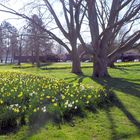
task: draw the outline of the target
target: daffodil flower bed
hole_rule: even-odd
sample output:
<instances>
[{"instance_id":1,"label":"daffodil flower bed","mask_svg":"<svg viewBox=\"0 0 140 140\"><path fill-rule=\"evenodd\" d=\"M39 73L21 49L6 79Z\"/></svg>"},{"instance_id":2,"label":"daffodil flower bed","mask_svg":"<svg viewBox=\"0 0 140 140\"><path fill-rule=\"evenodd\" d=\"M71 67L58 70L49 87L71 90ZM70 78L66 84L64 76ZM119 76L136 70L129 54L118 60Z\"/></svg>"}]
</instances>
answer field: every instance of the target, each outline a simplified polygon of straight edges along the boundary
<instances>
[{"instance_id":1,"label":"daffodil flower bed","mask_svg":"<svg viewBox=\"0 0 140 140\"><path fill-rule=\"evenodd\" d=\"M31 74L16 72L10 72L6 71L8 72L0 72L0 129L6 125L9 120L13 123L15 121L14 125L17 122L19 122L35 113L42 112L42 113L49 112L57 112L62 118L64 114L72 110L77 110L80 108L84 108L92 104L96 106L99 102L101 102L105 99L107 95L104 88L96 88L88 86L78 84L74 83L68 83L62 80L52 79L45 76L45 77L35 75Z\"/></svg>"}]
</instances>

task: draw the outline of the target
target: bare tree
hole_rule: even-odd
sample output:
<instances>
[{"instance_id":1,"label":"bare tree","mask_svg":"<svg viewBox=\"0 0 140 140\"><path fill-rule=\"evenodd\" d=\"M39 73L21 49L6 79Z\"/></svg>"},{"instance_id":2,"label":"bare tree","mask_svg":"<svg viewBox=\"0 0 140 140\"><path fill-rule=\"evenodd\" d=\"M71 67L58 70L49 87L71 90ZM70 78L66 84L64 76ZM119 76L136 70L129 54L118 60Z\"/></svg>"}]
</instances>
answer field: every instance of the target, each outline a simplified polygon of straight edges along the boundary
<instances>
[{"instance_id":1,"label":"bare tree","mask_svg":"<svg viewBox=\"0 0 140 140\"><path fill-rule=\"evenodd\" d=\"M37 67L40 67L40 62L39 58L40 50L40 41L39 43L40 37L39 37L41 34L42 30L39 29L37 25L42 26L42 24L43 24L41 19L36 15L34 15L36 14L32 15L32 18L33 22L30 22L30 28L31 26L30 31L30 32L32 35L32 40L31 40L33 44L32 45L32 57L34 60L34 55L33 55L35 52L36 63ZM37 24L38 25L35 24L36 22Z\"/></svg>"},{"instance_id":2,"label":"bare tree","mask_svg":"<svg viewBox=\"0 0 140 140\"><path fill-rule=\"evenodd\" d=\"M38 68L40 65L40 56L44 56L44 57L48 55L48 54L52 54L53 45L52 40L51 41L47 33L39 27L44 27L45 29L44 24L42 20L39 16L35 14L31 16L31 17L33 21L28 21L27 24L28 24L26 36L26 48L25 46L26 52L26 56L31 56L32 58L32 63L33 65L35 61Z\"/></svg>"},{"instance_id":3,"label":"bare tree","mask_svg":"<svg viewBox=\"0 0 140 140\"><path fill-rule=\"evenodd\" d=\"M1 36L3 36L2 32L2 28L0 24L0 56L1 62L3 62L2 57L4 49L3 46L3 37Z\"/></svg>"},{"instance_id":4,"label":"bare tree","mask_svg":"<svg viewBox=\"0 0 140 140\"><path fill-rule=\"evenodd\" d=\"M87 18L88 18L91 37L92 47L90 50L94 56L94 66L93 77L102 77L109 76L107 68L107 66L113 62L118 56L118 54L120 54L135 46L135 44L140 38L140 30L138 29L133 33L125 40L124 39L126 34L130 33L134 23L140 19L140 4L138 0L98 0L100 1L92 0L86 0L87 4L87 10L88 14ZM109 54L108 53L107 51L110 46L114 43L114 41L117 37L119 32L124 25L128 28L127 32L124 33L124 37L122 37L122 40L118 47ZM86 46L81 34L79 34L79 38L84 47L86 48ZM137 46L140 44L138 43L136 45Z\"/></svg>"},{"instance_id":5,"label":"bare tree","mask_svg":"<svg viewBox=\"0 0 140 140\"><path fill-rule=\"evenodd\" d=\"M81 73L80 62L80 60L77 49L78 46L77 45L78 35L80 31L82 22L83 20L84 12L81 12L82 4L82 0L66 0L68 1L60 0L59 2L62 6L64 19L66 24L65 23L66 28L64 28L63 23L63 21L61 21L56 13L58 12L53 8L53 7L49 0L44 0L45 3L48 9L52 15L54 19L57 26L66 39L68 40L71 47L71 50L67 49L67 46L66 48L71 55L72 59L72 72L75 73ZM61 42L60 44L62 45Z\"/></svg>"}]
</instances>

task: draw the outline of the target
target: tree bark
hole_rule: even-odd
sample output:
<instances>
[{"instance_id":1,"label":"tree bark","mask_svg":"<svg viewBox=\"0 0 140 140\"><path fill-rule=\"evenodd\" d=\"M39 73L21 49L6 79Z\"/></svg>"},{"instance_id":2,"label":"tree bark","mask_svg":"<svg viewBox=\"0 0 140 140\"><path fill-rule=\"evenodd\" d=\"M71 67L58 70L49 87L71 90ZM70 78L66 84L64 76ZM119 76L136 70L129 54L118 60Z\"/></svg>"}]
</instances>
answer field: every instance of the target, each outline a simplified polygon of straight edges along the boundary
<instances>
[{"instance_id":1,"label":"tree bark","mask_svg":"<svg viewBox=\"0 0 140 140\"><path fill-rule=\"evenodd\" d=\"M110 61L109 59L108 66L108 67L113 68L115 68L114 61Z\"/></svg>"},{"instance_id":2,"label":"tree bark","mask_svg":"<svg viewBox=\"0 0 140 140\"><path fill-rule=\"evenodd\" d=\"M31 56L31 60L33 66L35 62L34 59L34 48L32 47Z\"/></svg>"},{"instance_id":3,"label":"tree bark","mask_svg":"<svg viewBox=\"0 0 140 140\"><path fill-rule=\"evenodd\" d=\"M94 55L94 58L93 62L94 66L93 64L94 68L92 77L97 78L104 77L108 77L109 76L107 68L108 64L108 60L107 56L106 49L103 45L97 45L99 46L94 46L96 47L96 51Z\"/></svg>"},{"instance_id":4,"label":"tree bark","mask_svg":"<svg viewBox=\"0 0 140 140\"><path fill-rule=\"evenodd\" d=\"M22 39L23 36L21 34L20 39L19 48L19 52L18 65L21 65L21 61L22 49L22 43L23 39L22 41L23 37Z\"/></svg>"},{"instance_id":5,"label":"tree bark","mask_svg":"<svg viewBox=\"0 0 140 140\"><path fill-rule=\"evenodd\" d=\"M9 53L9 46L6 51L6 53L5 64L7 64L8 57Z\"/></svg>"},{"instance_id":6,"label":"tree bark","mask_svg":"<svg viewBox=\"0 0 140 140\"><path fill-rule=\"evenodd\" d=\"M19 67L21 64L21 60L22 50L22 46L20 42L19 53L18 63Z\"/></svg>"},{"instance_id":7,"label":"tree bark","mask_svg":"<svg viewBox=\"0 0 140 140\"><path fill-rule=\"evenodd\" d=\"M76 46L75 49L74 47L71 54L72 56L72 73L78 74L82 74L81 67L80 59L78 53Z\"/></svg>"},{"instance_id":8,"label":"tree bark","mask_svg":"<svg viewBox=\"0 0 140 140\"><path fill-rule=\"evenodd\" d=\"M35 49L36 53L35 51L36 57L36 66L39 67L40 67L39 52L39 44L37 42L36 47L36 51Z\"/></svg>"}]
</instances>

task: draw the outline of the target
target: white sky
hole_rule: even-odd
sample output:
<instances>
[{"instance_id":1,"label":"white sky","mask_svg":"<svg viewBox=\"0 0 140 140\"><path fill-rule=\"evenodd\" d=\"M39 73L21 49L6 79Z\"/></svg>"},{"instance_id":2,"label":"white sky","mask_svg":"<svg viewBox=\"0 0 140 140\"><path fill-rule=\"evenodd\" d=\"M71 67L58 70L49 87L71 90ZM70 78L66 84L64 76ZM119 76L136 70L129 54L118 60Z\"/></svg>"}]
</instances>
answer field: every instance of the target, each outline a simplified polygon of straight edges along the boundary
<instances>
[{"instance_id":1,"label":"white sky","mask_svg":"<svg viewBox=\"0 0 140 140\"><path fill-rule=\"evenodd\" d=\"M26 21L17 16L12 14L0 12L0 23L5 20L8 22L9 22L14 26L19 29L23 24L24 21ZM23 7L23 1L21 0L9 0L9 2L5 2L5 4L7 7L11 7L10 8L15 10L18 11ZM1 7L0 7L1 9L3 8Z\"/></svg>"},{"instance_id":2,"label":"white sky","mask_svg":"<svg viewBox=\"0 0 140 140\"><path fill-rule=\"evenodd\" d=\"M5 4L7 7L11 7L10 8L15 10L18 11L20 10L20 13L22 10L23 14L25 11L28 16L29 16L28 14L32 15L33 12L36 12L34 11L30 11L32 8L31 9L30 5L24 9L23 10L23 6L27 4L28 3L32 2L33 0L6 0L9 2L5 2ZM8 13L4 13L0 12L0 23L4 20L8 21L9 22L14 26L19 29L20 28L24 25L22 24L26 24L25 20L19 17ZM55 3L54 8L57 12L57 14L61 14L61 10L62 8L60 4L55 2L57 1L56 0L52 0L52 2L54 1ZM64 20L62 15L58 18L60 18L60 20L63 24L64 27L65 25L65 20ZM57 36L60 36L61 32L58 30L56 30L55 33L59 35ZM53 23L51 23L50 26L52 26L51 28L53 27L54 28L57 26ZM34 0L35 1L37 2L35 3L42 2L39 0ZM45 17L47 17L46 14L45 12ZM0 8L1 9L2 9L1 5ZM87 34L86 32L85 34ZM3 0L0 0L1 1ZM35 7L35 4L34 5Z\"/></svg>"},{"instance_id":3,"label":"white sky","mask_svg":"<svg viewBox=\"0 0 140 140\"><path fill-rule=\"evenodd\" d=\"M15 10L18 11L20 10L20 12L26 12L26 13L29 17L29 13L31 15L37 10L33 11L29 11L32 9L29 4L28 9L29 10L25 9L27 8L23 9L23 6L32 1L33 1L33 0L10 0L6 0L9 2L5 2L5 4L7 7L11 7L10 8ZM25 20L17 16L9 14L10 13L4 13L0 12L0 24L3 20L7 20L9 22L18 29L19 29L24 25L26 24ZM58 3L58 6L56 3L55 9L55 10L59 12L56 13L60 13L61 9L61 7ZM90 35L89 37L88 33L83 33L85 34L84 37L85 35L84 39L88 41L86 42L90 42ZM62 35L60 31L58 30L54 31L56 34L57 35L60 37ZM62 23L64 21L63 16L60 16L61 19L60 19ZM50 25L54 27L55 28L56 26L51 23ZM35 1L38 2L42 2L39 0L34 0ZM56 0L52 0L52 2L54 1L56 2ZM5 0L0 0L0 2L3 1ZM0 9L2 9L1 7L0 5ZM85 26L84 28L86 28Z\"/></svg>"}]
</instances>

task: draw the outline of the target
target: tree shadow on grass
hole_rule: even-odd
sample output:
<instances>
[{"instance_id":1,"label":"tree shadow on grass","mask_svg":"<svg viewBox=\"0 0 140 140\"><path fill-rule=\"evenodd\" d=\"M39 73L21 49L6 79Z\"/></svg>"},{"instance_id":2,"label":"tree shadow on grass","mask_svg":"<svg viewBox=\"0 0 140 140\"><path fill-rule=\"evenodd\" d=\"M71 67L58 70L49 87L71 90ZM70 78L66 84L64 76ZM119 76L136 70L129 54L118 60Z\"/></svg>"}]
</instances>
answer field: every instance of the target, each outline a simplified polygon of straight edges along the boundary
<instances>
[{"instance_id":1,"label":"tree shadow on grass","mask_svg":"<svg viewBox=\"0 0 140 140\"><path fill-rule=\"evenodd\" d=\"M116 67L116 66L111 69L121 70L119 71L123 72L127 74L128 72L127 71L128 69L124 67Z\"/></svg>"},{"instance_id":2,"label":"tree shadow on grass","mask_svg":"<svg viewBox=\"0 0 140 140\"><path fill-rule=\"evenodd\" d=\"M120 109L123 113L134 126L138 129L138 130L140 134L140 123L133 115L129 110L128 112L128 110L123 103L117 96L117 94L116 94L114 90L115 90L123 92L124 94L128 94L139 98L140 96L140 85L135 83L133 83L121 78L112 78L108 77L110 78L100 79L94 79L95 81L105 87L108 91L112 88L113 89L115 89L110 92L112 92L110 98L110 100L113 106L115 106ZM113 121L113 117L112 117L108 108L105 109L105 110L108 118L110 122L112 133L112 140L116 140L124 138L126 138L130 137L131 134L122 134L122 136L118 136L115 130L115 122ZM132 135L133 137L133 134Z\"/></svg>"},{"instance_id":3,"label":"tree shadow on grass","mask_svg":"<svg viewBox=\"0 0 140 140\"><path fill-rule=\"evenodd\" d=\"M79 74L81 75L76 75L76 78L75 76L66 78L63 79L70 82L70 83L74 82L78 82L79 84L83 82L82 81L86 78L88 78L92 79L91 76L83 75L85 74Z\"/></svg>"},{"instance_id":4,"label":"tree shadow on grass","mask_svg":"<svg viewBox=\"0 0 140 140\"><path fill-rule=\"evenodd\" d=\"M118 107L126 116L131 122L132 123L139 129L140 129L140 122L137 120L136 119L131 113L132 112L129 112L122 102L116 97L118 96L115 96L113 101L112 101L116 107Z\"/></svg>"},{"instance_id":5,"label":"tree shadow on grass","mask_svg":"<svg viewBox=\"0 0 140 140\"><path fill-rule=\"evenodd\" d=\"M0 63L0 66L11 66L13 64L9 63L5 64L6 63Z\"/></svg>"},{"instance_id":6,"label":"tree shadow on grass","mask_svg":"<svg viewBox=\"0 0 140 140\"><path fill-rule=\"evenodd\" d=\"M71 83L74 82L75 82L81 77L79 76L74 77L76 76L72 77L65 78L63 79ZM79 82L78 81L78 83L79 83Z\"/></svg>"},{"instance_id":7,"label":"tree shadow on grass","mask_svg":"<svg viewBox=\"0 0 140 140\"><path fill-rule=\"evenodd\" d=\"M97 82L102 85L106 87L107 90L108 88L108 90L112 88L112 89L123 92L125 94L127 94L138 97L140 98L140 84L130 82L124 79L120 78L107 78L103 79L96 79L96 83ZM126 109L124 105L121 101L117 96L115 92L113 91L112 90L113 94L112 93L113 97L111 99L112 103L116 106L126 115L128 119L140 129L140 122L137 121L130 112Z\"/></svg>"},{"instance_id":8,"label":"tree shadow on grass","mask_svg":"<svg viewBox=\"0 0 140 140\"><path fill-rule=\"evenodd\" d=\"M47 124L51 123L49 122L56 124L54 125L59 127L57 128L60 128L60 124L58 119L54 113L49 113L47 112L45 113L42 112L37 114L34 116L33 114L30 119L30 124L28 124L28 128L29 127L26 133L26 135L25 135L20 139L23 140L28 140L28 139L36 134L38 134L41 129L44 128L45 128L47 132Z\"/></svg>"},{"instance_id":9,"label":"tree shadow on grass","mask_svg":"<svg viewBox=\"0 0 140 140\"><path fill-rule=\"evenodd\" d=\"M128 66L130 65L124 66L116 66L111 69L114 69L119 70L124 73L127 74L131 71L132 71L132 66L133 68L133 70L139 72L140 71L139 67L136 66L140 66L140 64L135 64L137 65L132 65Z\"/></svg>"},{"instance_id":10,"label":"tree shadow on grass","mask_svg":"<svg viewBox=\"0 0 140 140\"><path fill-rule=\"evenodd\" d=\"M140 89L139 78L137 79L126 79L128 80L121 78L110 78L112 77L104 78L99 78L101 79L97 78L93 79L92 78L91 76L83 75L77 75L76 77L72 77L66 78L63 80L68 80L70 82L75 82L77 81L78 83L82 83L82 82L85 78L89 78L99 84L106 87L106 88L111 89L118 91L120 91L124 93L125 94L129 94L133 96L140 97Z\"/></svg>"},{"instance_id":11,"label":"tree shadow on grass","mask_svg":"<svg viewBox=\"0 0 140 140\"><path fill-rule=\"evenodd\" d=\"M35 66L36 65L26 66L19 66L21 65L17 66L19 65L11 67L14 69L25 69L34 68Z\"/></svg>"},{"instance_id":12,"label":"tree shadow on grass","mask_svg":"<svg viewBox=\"0 0 140 140\"><path fill-rule=\"evenodd\" d=\"M95 79L96 82L106 87L107 88L112 89L114 90L123 92L124 94L128 94L133 96L140 97L140 84L138 83L134 83L134 79L133 82L127 80L122 78L113 78L109 77L111 78L99 79ZM138 82L136 78L135 82Z\"/></svg>"},{"instance_id":13,"label":"tree shadow on grass","mask_svg":"<svg viewBox=\"0 0 140 140\"><path fill-rule=\"evenodd\" d=\"M36 64L32 64L25 66L27 65L24 65L20 64L22 65L17 65L17 64L12 67L14 69L22 69L35 68L36 67L37 68L43 69L47 69L47 66L53 65L53 63L42 63L44 64L41 63L39 67L36 66ZM13 65L12 63L11 65Z\"/></svg>"},{"instance_id":14,"label":"tree shadow on grass","mask_svg":"<svg viewBox=\"0 0 140 140\"><path fill-rule=\"evenodd\" d=\"M107 106L105 109L105 112L110 124L111 134L112 140L117 140L117 133L115 129L116 125L114 120L110 112L110 110Z\"/></svg>"},{"instance_id":15,"label":"tree shadow on grass","mask_svg":"<svg viewBox=\"0 0 140 140\"><path fill-rule=\"evenodd\" d=\"M69 113L64 115L63 122L61 117L60 119L60 117L57 113L57 112L50 113L46 112L46 113L41 112L41 113L31 117L31 124L30 122L29 127L27 131L26 135L23 136L21 140L28 140L28 139L36 134L38 134L42 128L47 130L48 128L48 124L50 124L50 123L55 125L58 129L61 129L61 126L66 123L69 124L70 127L74 127L75 125L74 121L75 121L73 117L76 116L82 118L88 117L87 116L84 111L80 110L76 112L71 112L69 115Z\"/></svg>"},{"instance_id":16,"label":"tree shadow on grass","mask_svg":"<svg viewBox=\"0 0 140 140\"><path fill-rule=\"evenodd\" d=\"M109 121L111 133L111 140L112 140L127 139L131 137L134 137L135 135L139 135L140 130L139 132L139 130L133 133L126 133L122 132L118 134L118 132L116 130L116 126L117 124L114 119L111 113L110 108L106 107L105 110L106 115ZM136 121L137 124L137 121L132 117L132 120ZM130 114L129 112L128 114Z\"/></svg>"},{"instance_id":17,"label":"tree shadow on grass","mask_svg":"<svg viewBox=\"0 0 140 140\"><path fill-rule=\"evenodd\" d=\"M140 66L140 65L139 61L138 63L134 63L128 64L127 63L123 65L124 64L120 65L117 65L117 67L129 67ZM126 66L126 64L127 64L127 65Z\"/></svg>"},{"instance_id":18,"label":"tree shadow on grass","mask_svg":"<svg viewBox=\"0 0 140 140\"><path fill-rule=\"evenodd\" d=\"M120 91L124 93L125 94L127 94L140 98L140 88L139 79L133 79L128 80L121 78L113 78L109 77L107 78L93 79L89 76L83 75L79 75L81 76L77 76L74 80L78 81L80 83L82 82L84 78L90 78L96 82L97 83L105 87L108 93L109 91L110 93L110 89L113 89L111 94L110 99L112 106L115 106L121 110L128 119L138 130L139 131L138 134L140 133L140 123L133 115L125 106L122 101L118 98L115 92L116 91ZM106 107L104 108L111 126L112 140L116 140L124 138L128 138L136 134L124 134L118 135L116 131L115 130L116 126L115 125L115 120L114 122L113 117L110 113L109 107ZM134 83L135 82L137 83Z\"/></svg>"}]
</instances>

